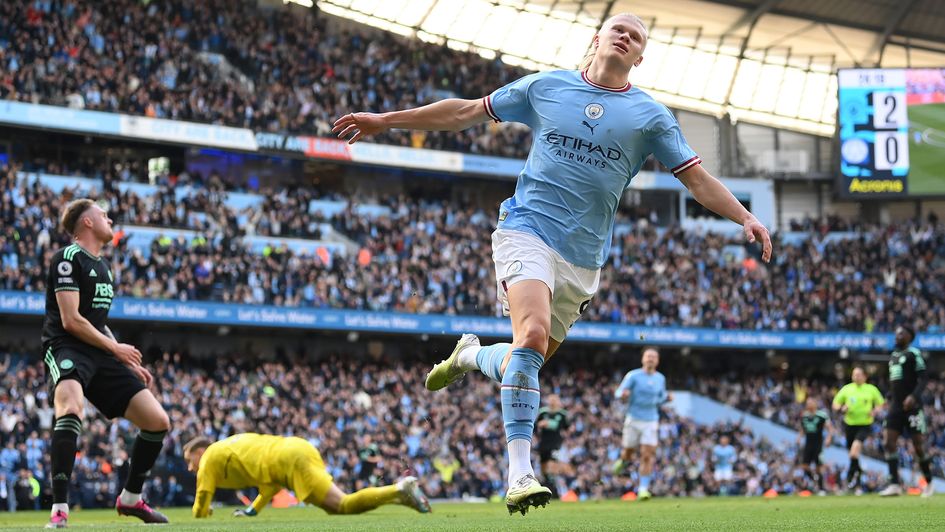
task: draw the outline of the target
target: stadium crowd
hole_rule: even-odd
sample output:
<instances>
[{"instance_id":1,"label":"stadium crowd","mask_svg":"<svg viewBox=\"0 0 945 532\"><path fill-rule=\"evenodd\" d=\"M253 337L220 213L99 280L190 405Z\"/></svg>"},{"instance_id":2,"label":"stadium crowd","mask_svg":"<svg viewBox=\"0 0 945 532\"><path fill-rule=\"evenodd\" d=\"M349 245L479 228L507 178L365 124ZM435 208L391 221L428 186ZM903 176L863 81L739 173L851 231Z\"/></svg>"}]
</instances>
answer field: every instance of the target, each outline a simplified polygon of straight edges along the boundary
<instances>
[{"instance_id":1,"label":"stadium crowd","mask_svg":"<svg viewBox=\"0 0 945 532\"><path fill-rule=\"evenodd\" d=\"M258 131L329 136L332 121L351 110L381 112L417 106L447 97L478 98L528 72L495 61L360 26L353 30L331 22L317 10L261 9L255 0L190 2L122 0L107 2L60 0L17 0L0 3L0 98L104 111L249 128ZM484 125L461 132L423 133L391 132L373 139L383 143L523 158L531 141L526 128Z\"/></svg>"},{"instance_id":2,"label":"stadium crowd","mask_svg":"<svg viewBox=\"0 0 945 532\"><path fill-rule=\"evenodd\" d=\"M808 397L815 397L824 409L830 410L831 404L841 385L849 381L849 375L842 375L831 381L801 378L774 379L762 376L739 376L715 378L700 378L689 383L694 390L737 408L783 425L791 425L793 420L799 419L802 414L804 400ZM945 459L945 382L932 378L924 394L925 400L924 408L929 430L927 438L930 447L940 460ZM881 424L874 424L872 433L864 442L864 450L868 455L879 458L884 456ZM886 367L880 367L880 373L870 376L870 381L882 390L888 389L888 378L883 373ZM904 456L907 461L912 459Z\"/></svg>"},{"instance_id":3,"label":"stadium crowd","mask_svg":"<svg viewBox=\"0 0 945 532\"><path fill-rule=\"evenodd\" d=\"M0 98L146 116L244 127L259 131L327 136L333 119L350 110L388 111L451 96L474 98L526 73L501 63L364 28L355 30L332 24L314 10L305 17L282 10L260 11L252 0L230 2L13 0L0 3ZM146 251L132 246L121 231L109 253L122 296L406 312L496 315L495 281L490 259L494 208L401 196L377 200L394 214L371 218L350 207L331 217L302 208L312 199L349 199L310 188L267 190L261 207L232 209L224 201L235 185L224 176L160 183L158 194L146 197L117 189L122 177L106 172L103 196L119 229L131 225L198 231L197 239L157 238ZM146 494L157 506L189 505L194 483L181 458L182 443L199 433L216 438L243 431L302 435L320 448L332 475L347 490L397 479L407 470L421 476L431 497L492 497L504 489L504 436L494 387L478 376L468 378L458 393L434 396L423 391L421 372L406 364L379 364L336 357L315 363L251 362L247 359L201 361L169 352L153 362L158 397L171 414L173 427ZM945 331L945 230L937 218L879 227L832 218L791 223L804 238L777 241L774 262L765 266L739 238L655 225L623 215L596 299L583 319L600 322L731 329L891 331L905 315L919 331ZM661 429L662 447L652 491L666 495L793 493L808 485L794 467L795 448L779 447L736 425L704 426L668 412ZM564 466L555 488L587 498L619 496L636 485L633 475L613 476L608 465L618 456L623 411L610 395L620 375L581 369L547 374L544 386L560 396L572 419L559 456ZM48 486L46 454L53 414L39 362L7 356L0 361L0 510L39 507ZM58 229L58 211L70 195L18 180L15 166L0 171L0 289L43 291L47 260L67 239ZM111 424L89 412L72 487L72 500L87 508L111 505L127 471L131 429L123 420ZM790 427L796 426L803 395L830 397L837 383L736 376L685 383L691 388ZM462 132L416 134L394 131L377 138L377 142L514 157L526 154L530 135L525 129L488 124ZM356 245L359 254L301 255L277 244L255 253L242 240L249 235L321 239L324 223ZM937 470L943 470L945 382L933 380L926 398ZM738 449L735 482L722 487L713 477L712 447L724 433ZM184 183L196 190L179 201L173 190ZM881 457L877 434L867 441L867 451ZM836 488L840 466L832 466L827 484ZM866 485L874 490L882 480L871 475ZM852 233L846 238L829 238L837 231Z\"/></svg>"},{"instance_id":4,"label":"stadium crowd","mask_svg":"<svg viewBox=\"0 0 945 532\"><path fill-rule=\"evenodd\" d=\"M173 425L145 493L157 506L189 505L194 482L182 459L182 445L197 434L218 438L243 431L302 436L319 448L336 483L349 490L397 479L407 470L423 479L426 492L437 498L492 497L504 490L504 436L495 386L479 375L468 376L452 394L432 394L423 389L423 371L411 363L332 357L313 363L300 359L267 361L228 357L198 360L167 351L150 365L156 380L156 395L168 411ZM665 496L729 494L759 495L770 489L787 494L810 488L809 482L794 466L797 448L773 444L738 425L702 426L669 410L661 423L658 465L651 490ZM542 378L545 392L558 394L571 420L557 456L563 467L554 480L559 495L572 491L581 498L618 497L636 488L635 473L613 476L610 465L620 453L620 434L625 406L614 401L612 393L622 375L603 369L559 367ZM7 493L16 494L14 478L35 478L43 490L49 490L45 461L52 415L41 364L30 358L6 356L0 363L0 476L12 485ZM135 431L124 421L108 422L88 407L71 494L85 508L111 504L127 470L127 452ZM720 485L714 478L712 449L723 434L729 436L738 453L733 482ZM828 489L836 489L844 464L833 464L827 477ZM882 484L880 476L871 473L864 484L872 491ZM782 416L794 426L799 418L791 405ZM933 401L942 401L942 383L938 381ZM38 498L20 498L27 507L40 503ZM941 467L941 446L937 456Z\"/></svg>"},{"instance_id":5,"label":"stadium crowd","mask_svg":"<svg viewBox=\"0 0 945 532\"><path fill-rule=\"evenodd\" d=\"M120 272L119 294L136 297L408 312L497 315L490 238L494 217L487 208L444 201L429 201L405 196L371 199L390 209L391 216L371 216L358 212L353 200L344 211L329 217L305 208L311 198L342 199L337 195L301 187L260 192L267 198L262 206L236 210L226 206L227 179L216 175L186 178L193 191L178 201L174 192L183 181L161 183L158 193L147 197L119 191L112 178L105 180L104 198L120 232L111 255L114 272ZM937 218L885 226L859 226L841 238L816 228L791 241L775 239L777 251L771 264L762 264L738 235L714 234L655 225L623 215L594 301L583 320L662 326L696 326L720 329L890 331L907 315L919 331L942 331L945 326L945 231ZM43 291L45 261L68 238L57 230L57 213L71 193L55 194L40 182L26 183L10 166L0 173L0 289ZM361 251L347 254L300 254L276 242L257 253L241 240L248 235L319 238L326 223ZM131 246L123 227L129 225L190 229L199 233L195 239L159 237L147 249Z\"/></svg>"}]
</instances>

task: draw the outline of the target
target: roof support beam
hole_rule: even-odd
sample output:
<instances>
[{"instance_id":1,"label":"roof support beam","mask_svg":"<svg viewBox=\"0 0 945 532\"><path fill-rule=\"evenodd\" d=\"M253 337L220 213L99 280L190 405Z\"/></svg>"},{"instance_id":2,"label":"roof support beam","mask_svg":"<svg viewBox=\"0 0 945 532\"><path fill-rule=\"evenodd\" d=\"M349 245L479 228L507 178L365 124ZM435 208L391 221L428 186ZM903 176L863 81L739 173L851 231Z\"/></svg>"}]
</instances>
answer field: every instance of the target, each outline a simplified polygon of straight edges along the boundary
<instances>
[{"instance_id":1,"label":"roof support beam","mask_svg":"<svg viewBox=\"0 0 945 532\"><path fill-rule=\"evenodd\" d=\"M901 38L897 36L891 36L888 43L901 46L907 49L926 51L936 53L945 53L945 43L935 43L928 41L919 41L917 42L909 38Z\"/></svg>"},{"instance_id":2,"label":"roof support beam","mask_svg":"<svg viewBox=\"0 0 945 532\"><path fill-rule=\"evenodd\" d=\"M604 21L605 21L609 18L616 0L610 0L603 11L599 21L598 28L603 25Z\"/></svg>"},{"instance_id":3,"label":"roof support beam","mask_svg":"<svg viewBox=\"0 0 945 532\"><path fill-rule=\"evenodd\" d=\"M413 37L416 37L417 32L421 30L426 21L437 6L438 5L438 1L431 2L431 3L426 12L417 24L413 27L414 33Z\"/></svg>"},{"instance_id":4,"label":"roof support beam","mask_svg":"<svg viewBox=\"0 0 945 532\"><path fill-rule=\"evenodd\" d=\"M741 20L747 20L748 28L748 34L743 38L737 59L737 64L727 91L724 104L727 113L728 109L731 105L731 99L735 84L741 69L752 34L761 16L780 0L767 0L753 11L744 16L725 32L723 36L728 35L732 28L736 29L741 26Z\"/></svg>"},{"instance_id":5,"label":"roof support beam","mask_svg":"<svg viewBox=\"0 0 945 532\"><path fill-rule=\"evenodd\" d=\"M916 0L902 0L899 4L896 10L891 16L884 27L882 32L877 38L872 46L863 59L863 63L867 63L871 58L876 57L875 66L880 66L885 48L889 42L890 37L899 25L915 3Z\"/></svg>"},{"instance_id":6,"label":"roof support beam","mask_svg":"<svg viewBox=\"0 0 945 532\"><path fill-rule=\"evenodd\" d=\"M747 25L753 26L757 20L772 9L781 0L766 0L751 11L748 11L727 29L723 32L723 36L731 34Z\"/></svg>"}]
</instances>

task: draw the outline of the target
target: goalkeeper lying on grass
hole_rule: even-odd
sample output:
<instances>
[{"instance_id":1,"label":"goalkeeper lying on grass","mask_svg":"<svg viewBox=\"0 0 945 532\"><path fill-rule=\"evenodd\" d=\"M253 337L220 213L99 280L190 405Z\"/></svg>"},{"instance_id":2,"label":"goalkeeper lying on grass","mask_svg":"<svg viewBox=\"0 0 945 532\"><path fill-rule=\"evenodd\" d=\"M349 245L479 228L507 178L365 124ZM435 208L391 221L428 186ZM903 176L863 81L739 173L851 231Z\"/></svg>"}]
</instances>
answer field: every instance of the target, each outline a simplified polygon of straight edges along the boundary
<instances>
[{"instance_id":1,"label":"goalkeeper lying on grass","mask_svg":"<svg viewBox=\"0 0 945 532\"><path fill-rule=\"evenodd\" d=\"M193 510L194 518L208 517L212 512L210 506L216 488L235 489L257 487L260 493L250 507L235 511L235 516L256 516L283 487L292 490L298 499L321 508L331 514L356 514L366 512L386 504L401 504L422 513L430 512L431 508L415 477L406 477L393 485L363 489L348 495L334 484L317 449L302 438L243 433L216 442L204 437L195 438L184 446L184 455L189 470L197 474L197 489Z\"/></svg>"}]
</instances>

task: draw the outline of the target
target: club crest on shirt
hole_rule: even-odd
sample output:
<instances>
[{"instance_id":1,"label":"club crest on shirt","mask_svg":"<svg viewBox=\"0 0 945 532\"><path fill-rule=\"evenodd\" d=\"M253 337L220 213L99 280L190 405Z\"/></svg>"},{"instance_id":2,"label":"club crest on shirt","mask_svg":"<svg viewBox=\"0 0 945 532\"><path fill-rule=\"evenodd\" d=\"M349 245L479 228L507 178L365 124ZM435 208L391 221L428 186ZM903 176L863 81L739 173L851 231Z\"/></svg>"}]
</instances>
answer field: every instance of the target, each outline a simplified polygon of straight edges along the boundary
<instances>
[{"instance_id":1,"label":"club crest on shirt","mask_svg":"<svg viewBox=\"0 0 945 532\"><path fill-rule=\"evenodd\" d=\"M584 115L591 119L594 120L601 118L604 113L604 109L602 105L597 103L591 103L586 106L584 110Z\"/></svg>"}]
</instances>

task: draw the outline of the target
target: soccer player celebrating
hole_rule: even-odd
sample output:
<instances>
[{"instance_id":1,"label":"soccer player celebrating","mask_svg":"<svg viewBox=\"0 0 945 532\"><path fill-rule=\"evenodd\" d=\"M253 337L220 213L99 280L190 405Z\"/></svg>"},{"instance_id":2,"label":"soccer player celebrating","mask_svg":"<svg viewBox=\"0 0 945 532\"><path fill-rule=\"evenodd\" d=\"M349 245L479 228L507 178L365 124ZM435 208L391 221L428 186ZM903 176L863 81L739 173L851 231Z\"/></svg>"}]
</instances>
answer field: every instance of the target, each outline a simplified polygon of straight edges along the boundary
<instances>
[{"instance_id":1,"label":"soccer player celebrating","mask_svg":"<svg viewBox=\"0 0 945 532\"><path fill-rule=\"evenodd\" d=\"M825 495L823 468L821 460L821 454L824 447L830 445L833 435L833 427L827 412L818 408L817 400L809 396L806 400L801 421L800 436L804 438L804 445L800 461L801 467L805 472L816 484L819 495ZM827 432L826 439L824 435L825 428Z\"/></svg>"},{"instance_id":2,"label":"soccer player celebrating","mask_svg":"<svg viewBox=\"0 0 945 532\"><path fill-rule=\"evenodd\" d=\"M908 428L922 473L927 483L922 492L922 497L931 497L934 493L933 478L931 468L931 457L926 453L925 440L927 425L922 405L922 396L928 380L925 361L921 352L911 345L915 337L915 332L910 326L902 325L895 330L895 350L891 353L889 363L890 394L889 411L884 423L884 444L889 473L889 484L879 495L884 496L896 496L902 494L899 477L898 440L904 429Z\"/></svg>"},{"instance_id":3,"label":"soccer player celebrating","mask_svg":"<svg viewBox=\"0 0 945 532\"><path fill-rule=\"evenodd\" d=\"M541 471L542 475L547 482L553 485L553 477L559 473L560 465L554 456L564 442L562 434L569 426L569 420L568 413L562 406L560 398L555 394L550 394L547 399L547 406L540 409L537 418L537 426L539 430L539 454Z\"/></svg>"},{"instance_id":4,"label":"soccer player celebrating","mask_svg":"<svg viewBox=\"0 0 945 532\"><path fill-rule=\"evenodd\" d=\"M642 62L648 32L638 16L622 14L609 18L593 38L592 49L580 71L562 70L530 74L480 99L448 99L414 109L380 114L354 112L336 120L333 131L350 142L394 128L425 130L461 130L488 120L521 122L533 128L533 143L513 196L500 204L497 228L492 237L499 298L512 320L513 342L482 347L474 334L462 335L450 357L434 367L426 379L426 388L436 391L460 379L465 372L477 369L501 384L501 400L509 455L507 509L525 514L531 507L548 504L552 492L537 481L530 461L531 441L540 400L539 369L557 350L598 289L600 270L608 256L617 208L624 191L650 154L672 171L699 202L711 210L742 225L749 242L762 241L762 260L770 260L771 244L767 229L735 199L726 187L702 168L700 159L687 144L673 115L645 92L627 83L630 70Z\"/></svg>"},{"instance_id":5,"label":"soccer player celebrating","mask_svg":"<svg viewBox=\"0 0 945 532\"><path fill-rule=\"evenodd\" d=\"M719 443L712 447L712 458L714 469L714 480L719 483L719 495L728 495L731 488L731 483L734 479L734 467L738 456L735 448L730 442L730 437L724 434L720 436Z\"/></svg>"},{"instance_id":6,"label":"soccer player celebrating","mask_svg":"<svg viewBox=\"0 0 945 532\"><path fill-rule=\"evenodd\" d=\"M210 505L216 488L235 489L257 487L260 493L248 508L235 511L234 516L255 516L270 502L274 495L284 488L292 490L298 499L321 508L331 514L357 514L369 511L386 504L401 504L422 513L430 512L431 508L415 477L407 477L394 485L366 488L347 495L333 481L318 450L306 440L300 438L244 433L216 442L204 437L196 437L184 446L184 457L189 469L197 475L197 489L192 511L195 518L208 517L211 513Z\"/></svg>"},{"instance_id":7,"label":"soccer player celebrating","mask_svg":"<svg viewBox=\"0 0 945 532\"><path fill-rule=\"evenodd\" d=\"M166 517L150 508L141 498L143 482L161 450L170 422L166 413L147 387L153 379L150 372L141 365L142 355L134 346L118 342L105 324L114 294L114 278L108 264L101 256L102 248L113 239L112 222L105 211L89 199L78 199L65 206L60 226L74 238L74 243L56 252L51 259L47 282L44 325L42 337L47 377L54 400L55 420L50 446L53 505L48 528L66 528L69 511L67 496L75 459L78 438L82 430L82 415L86 397L106 418L125 417L140 429L132 448L129 475L116 504L118 514L137 517L148 523L167 523Z\"/></svg>"},{"instance_id":8,"label":"soccer player celebrating","mask_svg":"<svg viewBox=\"0 0 945 532\"><path fill-rule=\"evenodd\" d=\"M648 500L651 496L649 488L656 459L656 447L658 440L659 409L662 404L673 399L667 391L665 375L656 370L659 363L659 351L653 347L648 347L643 350L642 359L642 367L627 373L615 392L615 399L629 399L628 409L623 428L621 456L614 465L614 473L619 474L633 459L634 451L639 447L641 461L639 475L638 500Z\"/></svg>"},{"instance_id":9,"label":"soccer player celebrating","mask_svg":"<svg viewBox=\"0 0 945 532\"><path fill-rule=\"evenodd\" d=\"M880 408L885 402L879 390L873 385L866 382L866 372L860 367L855 367L852 372L852 382L841 388L834 398L832 406L833 410L845 413L844 418L846 442L849 453L850 463L847 475L847 489L855 490L858 495L862 493L859 483L861 470L859 460L863 442L869 435L874 419Z\"/></svg>"}]
</instances>

